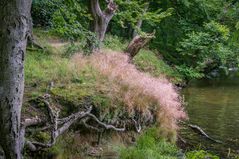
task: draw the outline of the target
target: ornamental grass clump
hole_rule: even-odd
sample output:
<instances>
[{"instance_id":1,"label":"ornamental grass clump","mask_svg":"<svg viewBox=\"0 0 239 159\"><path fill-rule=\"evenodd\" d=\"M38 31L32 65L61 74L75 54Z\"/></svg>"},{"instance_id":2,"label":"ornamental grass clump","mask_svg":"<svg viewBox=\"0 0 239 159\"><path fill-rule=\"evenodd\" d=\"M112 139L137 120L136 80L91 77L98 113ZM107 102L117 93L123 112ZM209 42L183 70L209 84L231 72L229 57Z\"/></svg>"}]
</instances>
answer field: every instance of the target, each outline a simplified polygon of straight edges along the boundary
<instances>
[{"instance_id":1,"label":"ornamental grass clump","mask_svg":"<svg viewBox=\"0 0 239 159\"><path fill-rule=\"evenodd\" d=\"M113 100L121 102L123 106L125 106L129 114L134 114L132 115L140 114L141 118L141 122L157 121L158 124L163 130L172 131L177 129L177 121L186 117L178 92L174 88L174 87L167 79L163 78L157 78L153 77L146 73L140 72L133 64L129 62L129 57L125 54L117 52L107 51L103 53L97 53L92 55L88 57L84 57L80 55L77 55L73 58L76 63L78 63L80 68L83 68L86 64L90 66L96 70L100 75L97 81L101 81L99 84L99 88L105 93ZM103 82L99 78L103 76L107 80Z\"/></svg>"}]
</instances>

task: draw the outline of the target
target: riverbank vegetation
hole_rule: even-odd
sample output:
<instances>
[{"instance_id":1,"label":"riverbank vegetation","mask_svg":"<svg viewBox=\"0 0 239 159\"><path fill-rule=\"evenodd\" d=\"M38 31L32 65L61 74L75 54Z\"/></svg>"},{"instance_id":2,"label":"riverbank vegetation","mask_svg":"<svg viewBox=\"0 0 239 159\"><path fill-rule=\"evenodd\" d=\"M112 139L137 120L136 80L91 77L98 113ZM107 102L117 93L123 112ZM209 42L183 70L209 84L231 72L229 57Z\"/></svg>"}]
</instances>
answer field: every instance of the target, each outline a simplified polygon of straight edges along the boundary
<instances>
[{"instance_id":1,"label":"riverbank vegetation","mask_svg":"<svg viewBox=\"0 0 239 159\"><path fill-rule=\"evenodd\" d=\"M144 159L209 158L215 159L220 158L203 150L195 151L181 150L179 139L183 140L178 133L180 129L180 121L187 120L188 116L184 109L184 100L180 95L178 86L185 86L190 80L216 76L214 72L222 72L227 75L229 69L238 69L239 51L238 37L239 33L238 21L239 15L239 2L232 0L225 1L221 0L196 0L192 1L182 0L173 1L165 0L129 0L91 0L87 1L79 0L36 0L19 3L15 0L0 2L1 8L7 7L0 16L4 24L0 28L0 60L0 70L3 74L0 78L0 135L0 157L12 159L29 158L100 158ZM15 9L16 13L11 10Z\"/></svg>"}]
</instances>

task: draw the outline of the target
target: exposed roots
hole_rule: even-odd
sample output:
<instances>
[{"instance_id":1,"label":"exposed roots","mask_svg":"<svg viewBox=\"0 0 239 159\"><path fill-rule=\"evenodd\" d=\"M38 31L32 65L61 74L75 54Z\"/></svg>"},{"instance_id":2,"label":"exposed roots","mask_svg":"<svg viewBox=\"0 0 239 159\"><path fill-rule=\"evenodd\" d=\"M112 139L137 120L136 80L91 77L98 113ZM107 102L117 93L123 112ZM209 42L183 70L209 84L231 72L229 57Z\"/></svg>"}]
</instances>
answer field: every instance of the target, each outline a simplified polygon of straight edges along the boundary
<instances>
[{"instance_id":1,"label":"exposed roots","mask_svg":"<svg viewBox=\"0 0 239 159\"><path fill-rule=\"evenodd\" d=\"M105 129L108 130L110 129L116 131L125 131L125 123L123 128L118 128L112 125L107 124L99 120L95 115L91 113L92 109L92 106L88 106L85 110L82 110L70 115L70 116L63 118L60 119L59 116L60 110L52 107L48 101L50 97L50 95L44 95L43 97L39 98L44 104L47 108L50 121L48 122L38 118L38 117L31 119L26 119L22 124L22 130L21 128L22 135L25 135L25 132L26 128L31 126L40 124L41 123L49 124L49 126L46 126L42 129L45 130L49 129L51 135L51 139L47 143L43 143L35 141L31 141L27 140L25 141L25 145L32 151L37 151L43 148L48 148L53 146L56 142L57 138L70 128L73 124L80 120L81 120L84 125L88 128L95 129L93 130L101 131ZM98 126L92 126L86 122L90 120L91 120L98 124L96 125Z\"/></svg>"}]
</instances>

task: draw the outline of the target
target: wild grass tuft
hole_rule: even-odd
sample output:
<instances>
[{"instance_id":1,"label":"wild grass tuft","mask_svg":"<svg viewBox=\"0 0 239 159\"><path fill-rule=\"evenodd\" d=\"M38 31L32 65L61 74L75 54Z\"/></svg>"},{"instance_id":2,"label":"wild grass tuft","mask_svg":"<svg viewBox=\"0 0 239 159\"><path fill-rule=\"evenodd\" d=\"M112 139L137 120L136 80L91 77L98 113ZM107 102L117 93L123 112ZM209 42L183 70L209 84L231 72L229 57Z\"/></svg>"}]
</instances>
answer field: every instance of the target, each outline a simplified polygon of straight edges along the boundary
<instances>
[{"instance_id":1,"label":"wild grass tuft","mask_svg":"<svg viewBox=\"0 0 239 159\"><path fill-rule=\"evenodd\" d=\"M171 143L168 142L163 139L160 139L157 134L158 134L158 129L154 128L149 128L144 134L139 137L137 141L135 146L133 146L121 149L120 154L120 158L123 159L169 159L177 159L178 150L176 146Z\"/></svg>"}]
</instances>

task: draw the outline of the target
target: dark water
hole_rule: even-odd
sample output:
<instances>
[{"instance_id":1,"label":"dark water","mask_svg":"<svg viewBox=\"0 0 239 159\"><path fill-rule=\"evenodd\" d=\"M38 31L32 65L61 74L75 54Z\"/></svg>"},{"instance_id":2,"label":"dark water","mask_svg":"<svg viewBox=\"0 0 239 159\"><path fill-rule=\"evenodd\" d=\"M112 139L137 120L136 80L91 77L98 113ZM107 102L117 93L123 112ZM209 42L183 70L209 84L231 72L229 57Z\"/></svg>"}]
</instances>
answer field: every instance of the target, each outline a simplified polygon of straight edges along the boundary
<instances>
[{"instance_id":1,"label":"dark water","mask_svg":"<svg viewBox=\"0 0 239 159\"><path fill-rule=\"evenodd\" d=\"M204 80L194 81L190 83L188 87L183 90L183 94L185 99L186 105L186 110L189 116L189 122L193 124L199 125L208 135L215 139L220 140L224 143L222 144L217 144L207 140L197 135L193 134L193 132L185 131L183 133L184 137L188 138L188 140L193 140L194 144L200 145L202 147L210 150L223 156L231 156L231 153L237 154L239 151L239 76L233 74L233 76L225 78L209 80Z\"/></svg>"}]
</instances>

